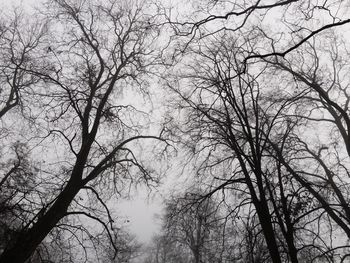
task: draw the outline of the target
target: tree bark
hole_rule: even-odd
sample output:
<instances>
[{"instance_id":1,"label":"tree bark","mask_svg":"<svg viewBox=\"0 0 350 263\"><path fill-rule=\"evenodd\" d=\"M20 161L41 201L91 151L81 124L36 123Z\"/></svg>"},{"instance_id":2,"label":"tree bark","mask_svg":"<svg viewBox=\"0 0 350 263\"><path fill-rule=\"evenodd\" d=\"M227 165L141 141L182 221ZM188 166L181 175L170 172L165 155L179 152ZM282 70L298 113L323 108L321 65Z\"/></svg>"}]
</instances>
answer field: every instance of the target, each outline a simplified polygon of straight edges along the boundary
<instances>
[{"instance_id":1,"label":"tree bark","mask_svg":"<svg viewBox=\"0 0 350 263\"><path fill-rule=\"evenodd\" d=\"M259 203L255 205L259 219L267 245L271 259L273 263L281 263L280 253L279 252L277 243L275 238L275 234L273 230L272 223L270 217L269 211L267 205L260 201Z\"/></svg>"},{"instance_id":2,"label":"tree bark","mask_svg":"<svg viewBox=\"0 0 350 263\"><path fill-rule=\"evenodd\" d=\"M291 231L287 231L287 235L286 239L289 251L289 256L292 263L298 263L298 258L297 256L298 252L295 246L294 241L294 237L292 232Z\"/></svg>"},{"instance_id":3,"label":"tree bark","mask_svg":"<svg viewBox=\"0 0 350 263\"><path fill-rule=\"evenodd\" d=\"M60 194L57 199L54 203L49 209L28 231L21 233L13 245L2 253L0 257L0 263L23 263L32 255L43 240L56 225L64 216L70 204L80 189L80 185L77 183L71 180Z\"/></svg>"}]
</instances>

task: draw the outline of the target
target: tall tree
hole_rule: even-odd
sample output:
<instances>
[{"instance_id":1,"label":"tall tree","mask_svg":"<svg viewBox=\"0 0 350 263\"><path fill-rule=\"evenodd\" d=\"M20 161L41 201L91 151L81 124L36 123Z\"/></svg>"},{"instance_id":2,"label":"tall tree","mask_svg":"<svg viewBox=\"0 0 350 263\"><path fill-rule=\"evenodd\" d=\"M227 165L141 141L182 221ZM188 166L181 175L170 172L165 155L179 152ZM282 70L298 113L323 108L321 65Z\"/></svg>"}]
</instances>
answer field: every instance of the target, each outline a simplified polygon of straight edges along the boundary
<instances>
[{"instance_id":1,"label":"tall tree","mask_svg":"<svg viewBox=\"0 0 350 263\"><path fill-rule=\"evenodd\" d=\"M23 262L30 258L45 238L50 243L49 235L60 230L70 243L82 244L83 250L77 256L87 257L88 246L79 237L80 235L88 238L92 247L100 243L98 233L91 234L87 226L97 224L101 227L94 227L107 236L116 258L121 249L118 245L118 231L107 201L113 196L119 195L128 184L141 181L150 182L154 180L149 169L140 161L138 152L134 151L139 140L148 139L163 141L158 135L141 135L142 129L147 122L147 115L142 111L137 109L137 102L147 100L149 83L145 77L152 71L152 67L158 63L158 56L152 42L159 36L153 25L154 17L147 14L146 4L111 1L75 1L56 0L46 2L46 8L41 10L39 18L45 21L46 37L41 43L41 48L37 49L30 68L26 67L19 62L11 61L11 65L28 74L34 82L26 95L30 109L23 110L23 119L30 122L31 134L24 135L25 139L31 137L31 142L36 146L31 150L33 158L42 166L37 171L38 176L35 187L35 194L29 194L22 202L31 206L26 223L5 247L0 257L0 262Z\"/></svg>"},{"instance_id":2,"label":"tall tree","mask_svg":"<svg viewBox=\"0 0 350 263\"><path fill-rule=\"evenodd\" d=\"M208 196L219 191L229 192L241 201L232 206L238 220L252 203L259 222L272 262L298 262L304 260L334 261L337 255L339 260L345 260L348 254L347 237L337 243L332 242L339 233L348 235L347 210L347 157L343 155L347 145L347 82L340 70L344 65L338 45L328 45L327 37L334 43L338 39L328 32L332 29L337 30L345 27L350 21L347 15L348 6L341 1L319 3L319 1L296 1L275 2L253 1L210 1L202 3L190 19L182 20L165 12L169 22L182 43L179 54L187 54L183 64L174 70L179 77L173 82L168 81L169 87L178 95L180 108L186 117L180 125L182 140L187 142L189 149L202 162L198 173L215 179ZM338 146L339 137L345 142Z\"/></svg>"},{"instance_id":3,"label":"tall tree","mask_svg":"<svg viewBox=\"0 0 350 263\"><path fill-rule=\"evenodd\" d=\"M220 191L233 195L232 213L236 214L236 221L247 217L248 206L252 205L265 239L271 262L300 262L300 255L326 259L334 257L331 251L348 249L343 240L341 246L332 244L339 230L338 221L330 221L347 215L328 209L335 201L323 197L323 192L328 190L318 180L319 175L307 171L303 176L301 170L308 158L299 147L302 143L300 129L311 127L306 120L309 116L306 108L314 106L308 102L310 90L304 89L294 91L292 87L288 87L281 76L270 77L275 71L268 63L254 64L247 64L245 73L240 72L242 58L245 54L247 48L252 48L253 43L231 37L223 36L220 42L207 43L205 47L201 44L191 47L191 59L186 61L188 66L179 70L183 76L168 85L179 97L186 117L180 126L182 139L186 141L191 153L201 160L198 173L206 177L211 176L214 182L207 196ZM333 182L333 191L345 200L345 192L340 191L343 185ZM314 171L318 171L318 163L309 167ZM329 236L321 232L324 228ZM310 141L309 147L314 147Z\"/></svg>"}]
</instances>

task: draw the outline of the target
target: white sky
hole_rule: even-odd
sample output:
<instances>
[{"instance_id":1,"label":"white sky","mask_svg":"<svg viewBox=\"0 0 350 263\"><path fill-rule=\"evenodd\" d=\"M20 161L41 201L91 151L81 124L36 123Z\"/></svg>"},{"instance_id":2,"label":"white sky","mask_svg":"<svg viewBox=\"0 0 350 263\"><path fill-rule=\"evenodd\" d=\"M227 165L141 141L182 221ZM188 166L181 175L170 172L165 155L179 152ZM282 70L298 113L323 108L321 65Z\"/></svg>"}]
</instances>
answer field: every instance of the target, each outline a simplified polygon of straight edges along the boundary
<instances>
[{"instance_id":1,"label":"white sky","mask_svg":"<svg viewBox=\"0 0 350 263\"><path fill-rule=\"evenodd\" d=\"M121 213L121 214L129 219L129 222L125 225L128 225L132 233L136 235L139 241L145 243L149 242L154 234L159 230L159 226L156 221L156 216L161 213L162 209L159 197L157 198L149 198L145 192L146 191L140 191L138 195L134 195L133 200L127 200L121 201L118 205L118 209Z\"/></svg>"}]
</instances>

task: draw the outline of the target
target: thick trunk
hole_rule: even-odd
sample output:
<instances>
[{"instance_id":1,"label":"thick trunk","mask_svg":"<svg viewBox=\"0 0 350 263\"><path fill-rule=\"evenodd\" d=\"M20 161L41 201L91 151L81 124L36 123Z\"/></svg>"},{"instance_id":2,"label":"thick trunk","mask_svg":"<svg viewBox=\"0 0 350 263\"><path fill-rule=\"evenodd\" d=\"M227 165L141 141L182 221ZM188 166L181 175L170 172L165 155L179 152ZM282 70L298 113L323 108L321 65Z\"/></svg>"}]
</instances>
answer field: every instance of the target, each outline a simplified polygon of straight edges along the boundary
<instances>
[{"instance_id":1,"label":"thick trunk","mask_svg":"<svg viewBox=\"0 0 350 263\"><path fill-rule=\"evenodd\" d=\"M82 184L82 175L84 168L91 146L93 139L89 139L86 143L83 139L83 145L79 153L73 170L72 171L71 178L63 190L59 195L53 204L42 217L38 218L37 222L27 231L21 233L14 243L3 252L0 257L0 263L23 263L34 253L36 249L44 239L57 224L65 215L70 204L81 188Z\"/></svg>"},{"instance_id":2,"label":"thick trunk","mask_svg":"<svg viewBox=\"0 0 350 263\"><path fill-rule=\"evenodd\" d=\"M273 229L271 220L267 205L260 202L260 204L256 205L257 212L260 222L265 238L271 259L273 263L281 263L280 253L279 252L278 247Z\"/></svg>"},{"instance_id":3,"label":"thick trunk","mask_svg":"<svg viewBox=\"0 0 350 263\"><path fill-rule=\"evenodd\" d=\"M289 256L292 263L298 263L298 258L297 256L298 252L294 244L294 237L292 232L288 232L287 235L287 240L289 252Z\"/></svg>"},{"instance_id":4,"label":"thick trunk","mask_svg":"<svg viewBox=\"0 0 350 263\"><path fill-rule=\"evenodd\" d=\"M0 263L22 263L26 261L34 252L39 245L65 214L71 202L80 189L79 185L70 181L65 188L61 193L55 202L43 216L27 231L23 233L18 237L13 246L5 250L0 257Z\"/></svg>"},{"instance_id":5,"label":"thick trunk","mask_svg":"<svg viewBox=\"0 0 350 263\"><path fill-rule=\"evenodd\" d=\"M193 246L191 246L191 250L193 254L194 262L195 263L200 263L201 261L200 249L198 245L196 244Z\"/></svg>"}]
</instances>

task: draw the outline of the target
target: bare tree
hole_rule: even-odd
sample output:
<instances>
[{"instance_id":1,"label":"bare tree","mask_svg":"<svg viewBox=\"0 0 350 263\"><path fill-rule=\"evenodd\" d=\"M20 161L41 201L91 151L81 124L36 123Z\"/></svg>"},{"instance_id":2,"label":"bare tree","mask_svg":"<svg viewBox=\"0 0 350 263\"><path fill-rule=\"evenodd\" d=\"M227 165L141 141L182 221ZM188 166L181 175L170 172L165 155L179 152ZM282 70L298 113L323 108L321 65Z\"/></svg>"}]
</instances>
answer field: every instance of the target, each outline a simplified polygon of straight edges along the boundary
<instances>
[{"instance_id":1,"label":"bare tree","mask_svg":"<svg viewBox=\"0 0 350 263\"><path fill-rule=\"evenodd\" d=\"M233 244L226 240L226 234L231 230L225 216L222 217L220 213L221 208L219 204L212 198L203 199L203 196L198 193L194 193L188 193L169 198L166 202L164 215L161 217L162 229L157 239L153 241L154 246L158 247L159 243L166 244L161 250L165 259L158 262L169 261L172 254L170 251L179 251L174 254L181 253L184 257L185 262L193 262L197 263L206 262L228 262L233 259L229 257ZM149 253L155 257L159 251L154 250Z\"/></svg>"},{"instance_id":2,"label":"bare tree","mask_svg":"<svg viewBox=\"0 0 350 263\"><path fill-rule=\"evenodd\" d=\"M280 60L276 58L268 62L282 74L286 74L287 78L293 76L289 80L297 85L295 89L303 89L310 94L304 97L304 114L300 117L304 119L304 132L309 129L313 130L323 128L317 133L309 133L308 138L299 133L290 134L286 140L286 149L277 146L275 141L271 142L274 149L276 158L280 160L283 165L304 188L320 203L327 214L344 232L349 239L348 218L348 170L347 160L349 156L348 145L348 88L348 80L344 77L343 72L347 67L347 63L344 63L341 57L348 54L343 41L332 32L328 32L327 36L331 41L323 39L313 39L305 44L303 51L305 54L303 58L304 63L296 64L296 60L300 59L299 55L294 54L294 58ZM300 166L287 164L288 157L282 152L286 150L294 153L293 159L299 159L302 164L308 159L309 166L300 171Z\"/></svg>"},{"instance_id":3,"label":"bare tree","mask_svg":"<svg viewBox=\"0 0 350 263\"><path fill-rule=\"evenodd\" d=\"M175 70L180 77L167 83L180 99L179 105L186 118L180 125L181 139L191 146L189 150L197 159L198 173L205 178L209 177L215 182L206 179L205 184L213 184L207 196L223 191L226 198L228 191L237 199L231 209L237 220L252 205L263 234L270 256L272 262L326 261L345 260L348 254L347 238L344 233L348 236L347 208L348 198L348 172L346 151L348 138L347 111L348 104L347 81L340 68L346 68L343 58L347 53L340 53L340 44L331 45L338 40L329 29L345 29L350 20L347 16L348 5L341 1L319 3L319 1L283 1L268 3L261 1L210 1L202 3L192 16L176 20L168 12L164 13L175 32L183 40L180 54L187 54L185 62ZM338 235L342 236L341 241L334 242ZM339 146L339 137L345 142Z\"/></svg>"},{"instance_id":4,"label":"bare tree","mask_svg":"<svg viewBox=\"0 0 350 263\"><path fill-rule=\"evenodd\" d=\"M161 235L154 236L152 241L150 245L146 248L145 257L144 263L164 263L168 262L175 263L185 263L190 261L190 256L188 252L182 244L177 243L170 237L161 234Z\"/></svg>"},{"instance_id":5,"label":"bare tree","mask_svg":"<svg viewBox=\"0 0 350 263\"><path fill-rule=\"evenodd\" d=\"M1 51L0 55L1 59L0 70L1 99L0 118L3 118L5 114L15 107L22 104L22 100L25 100L25 95L31 87L39 81L39 78L28 73L29 70L33 69L37 50L45 37L46 31L46 25L38 21L30 22L25 18L19 9L17 9L7 16L3 15L0 22L0 43Z\"/></svg>"},{"instance_id":6,"label":"bare tree","mask_svg":"<svg viewBox=\"0 0 350 263\"><path fill-rule=\"evenodd\" d=\"M314 153L311 149L315 142L304 143L301 131L309 127L309 111L315 111L315 104L309 101L311 94L309 89L295 90L287 85L287 80L281 75L277 75L267 62L258 64L254 63L247 64L245 74L241 73L241 64L248 48L254 49L252 42L224 36L220 41L214 40L205 44L192 45L191 53L192 59L186 62L188 66L181 72L182 79L177 79L168 86L180 97L180 104L187 117L180 126L182 139L186 141L191 153L198 157L200 175L210 177L213 183L207 197L219 191L224 191L226 195L233 194L232 212L237 222L242 218L249 218L245 215L252 204L258 221L257 227L261 228L270 256L269 260L276 262L299 262L307 258L311 260L334 260L334 250L345 256L348 249L345 239L336 244L332 242L345 227L342 223L346 211L333 211L331 207L345 209L345 202L341 205L331 198L332 190L339 200L346 200L346 188L344 183L332 180L333 187L328 188L321 182L333 177L328 163L321 162L316 153L312 155L319 163L305 163L312 158L305 155ZM324 176L320 174L320 167L326 171ZM313 121L324 121L316 116ZM343 170L344 163L337 168ZM309 167L313 172L307 170L304 166Z\"/></svg>"},{"instance_id":7,"label":"bare tree","mask_svg":"<svg viewBox=\"0 0 350 263\"><path fill-rule=\"evenodd\" d=\"M37 51L45 37L46 29L45 23L38 21L27 21L20 9L16 9L11 13L1 16L0 27L0 45L1 49L0 54L1 59L0 66L0 112L1 128L0 135L2 142L1 156L0 197L0 232L1 243L0 250L1 252L7 244L11 244L13 237L17 235L26 220L26 216L28 207L24 206L21 201L25 199L35 186L35 181L36 167L31 161L28 146L25 141L20 141L17 137L14 141L8 140L13 131L7 127L5 123L19 112L24 110L27 105L27 93L31 90L33 86L39 82L39 77L31 75L28 71L34 68Z\"/></svg>"},{"instance_id":8,"label":"bare tree","mask_svg":"<svg viewBox=\"0 0 350 263\"><path fill-rule=\"evenodd\" d=\"M47 22L45 35L44 48L37 50L30 68L20 61L13 61L4 69L27 73L34 87L25 94L31 109L22 111L24 121L28 122L33 133L22 136L30 139L36 145L31 151L32 157L42 166L37 171L37 177L34 192L30 192L20 203L31 208L26 214L25 224L5 247L0 257L0 262L23 262L37 254L40 245L55 243L55 230L63 234L61 236L69 246L81 245L81 251L71 261L81 258L86 260L91 249L97 251L103 236L107 237L113 251L111 258L118 257L123 249L118 243L120 230L115 225L115 219L108 205L108 200L113 196L121 195L128 184L157 181L152 176L150 170L140 161L138 152L134 151L139 140L148 139L163 141L159 135L141 135L142 129L147 122L147 115L136 107L136 101L147 100L149 83L146 78L157 63L158 56L151 45L158 35L154 27L154 17L147 14L145 5L113 1L70 1L59 0L47 2L39 17ZM10 106L18 102L17 97L10 94ZM21 86L12 86L10 82L16 96ZM26 49L35 48L36 41ZM134 96L134 101L130 101L127 96ZM23 39L13 39L15 44ZM9 30L18 30L13 25ZM94 228L96 232L89 230L89 226ZM25 51L23 61L27 59ZM138 98L135 94L142 94Z\"/></svg>"}]
</instances>

